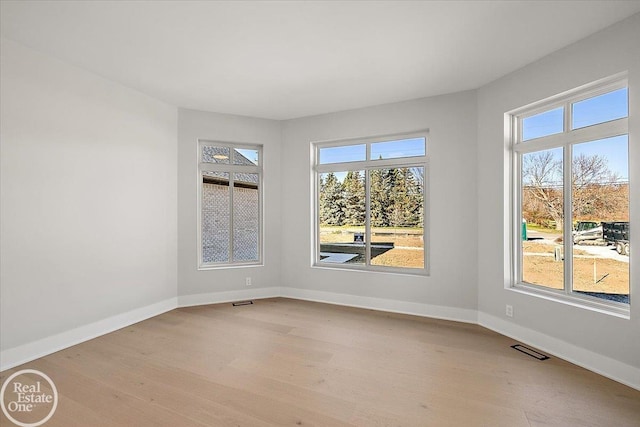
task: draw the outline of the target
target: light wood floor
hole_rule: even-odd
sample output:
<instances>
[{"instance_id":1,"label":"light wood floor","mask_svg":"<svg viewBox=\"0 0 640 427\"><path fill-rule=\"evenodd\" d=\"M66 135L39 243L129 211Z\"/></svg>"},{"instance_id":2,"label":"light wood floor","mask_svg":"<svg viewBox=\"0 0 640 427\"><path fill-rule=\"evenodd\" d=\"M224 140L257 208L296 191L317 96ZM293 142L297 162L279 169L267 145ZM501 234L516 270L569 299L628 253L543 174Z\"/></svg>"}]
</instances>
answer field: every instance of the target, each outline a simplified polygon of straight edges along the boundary
<instances>
[{"instance_id":1,"label":"light wood floor","mask_svg":"<svg viewBox=\"0 0 640 427\"><path fill-rule=\"evenodd\" d=\"M2 382L16 370L28 368L41 370L53 379L61 396L57 410L46 426L348 426L598 426L640 426L640 392L558 359L538 361L509 347L517 342L479 326L285 299L257 300L254 305L236 307L226 304L178 309L43 358L0 374ZM1 426L13 425L1 414Z\"/></svg>"}]
</instances>

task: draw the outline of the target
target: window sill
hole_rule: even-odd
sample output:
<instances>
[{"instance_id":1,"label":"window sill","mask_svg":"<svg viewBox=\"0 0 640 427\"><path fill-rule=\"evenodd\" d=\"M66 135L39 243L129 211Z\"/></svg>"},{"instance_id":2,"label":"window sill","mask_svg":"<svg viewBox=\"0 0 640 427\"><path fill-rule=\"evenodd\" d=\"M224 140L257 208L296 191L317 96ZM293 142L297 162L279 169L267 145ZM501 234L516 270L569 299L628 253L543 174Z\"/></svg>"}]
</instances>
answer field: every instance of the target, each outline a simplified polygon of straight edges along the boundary
<instances>
[{"instance_id":1,"label":"window sill","mask_svg":"<svg viewBox=\"0 0 640 427\"><path fill-rule=\"evenodd\" d=\"M211 270L230 269L245 268L260 267L264 267L264 263L240 263L236 264L218 264L220 265L212 264L203 264L198 266L197 270L202 271Z\"/></svg>"},{"instance_id":2,"label":"window sill","mask_svg":"<svg viewBox=\"0 0 640 427\"><path fill-rule=\"evenodd\" d=\"M520 283L506 289L516 292L540 298L588 310L629 320L630 318L630 305L628 304L613 302L606 302L593 297L572 295L568 295L564 292L544 289L524 283Z\"/></svg>"},{"instance_id":3,"label":"window sill","mask_svg":"<svg viewBox=\"0 0 640 427\"><path fill-rule=\"evenodd\" d=\"M417 277L429 277L429 272L425 269L412 269L388 267L364 266L358 266L354 265L350 266L346 266L342 264L339 266L327 263L313 263L312 268L343 271L351 271L368 273L385 274L400 275Z\"/></svg>"}]
</instances>

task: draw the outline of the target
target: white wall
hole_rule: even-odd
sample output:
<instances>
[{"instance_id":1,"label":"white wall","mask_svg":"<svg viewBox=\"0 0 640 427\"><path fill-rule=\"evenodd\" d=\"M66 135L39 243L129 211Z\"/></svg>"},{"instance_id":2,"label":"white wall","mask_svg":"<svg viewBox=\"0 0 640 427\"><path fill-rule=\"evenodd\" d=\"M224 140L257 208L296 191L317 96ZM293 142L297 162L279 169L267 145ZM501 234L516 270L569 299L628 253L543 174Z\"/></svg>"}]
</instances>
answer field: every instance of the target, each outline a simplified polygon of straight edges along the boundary
<instances>
[{"instance_id":1,"label":"white wall","mask_svg":"<svg viewBox=\"0 0 640 427\"><path fill-rule=\"evenodd\" d=\"M283 285L292 289L284 289L285 294L300 297L414 312L433 316L474 320L477 302L476 257L477 199L476 182L476 98L474 90L461 93L286 121L283 128L283 169L282 192L287 196L282 200L283 234L283 256L282 269ZM317 141L381 135L418 130L429 128L428 152L430 157L429 198L427 211L430 224L430 252L431 273L429 277L316 268L311 267L312 229L310 147L311 141Z\"/></svg>"},{"instance_id":2,"label":"white wall","mask_svg":"<svg viewBox=\"0 0 640 427\"><path fill-rule=\"evenodd\" d=\"M631 319L627 320L596 312L534 297L507 290L509 265L507 218L508 173L506 160L509 148L504 143L504 112L625 70L629 72L630 117L629 122L630 137L631 223L634 231L640 223L640 194L637 189L640 175L640 13L627 20L557 52L478 90L478 176L479 206L478 251L479 305L481 322L509 334L530 336L557 353L602 372L607 369L619 370L618 379L640 386L640 370L628 369L623 364L640 369L640 266L634 255L631 259ZM508 320L504 317L506 303L514 306L514 318ZM640 247L640 233L632 233L632 247ZM615 376L610 370L607 375Z\"/></svg>"},{"instance_id":3,"label":"white wall","mask_svg":"<svg viewBox=\"0 0 640 427\"><path fill-rule=\"evenodd\" d=\"M281 217L281 125L278 121L180 109L178 115L178 225L178 275L179 279L178 292L180 303L184 305L210 303L262 296L278 296L280 283ZM264 266L197 270L197 184L198 176L197 139L240 143L263 144L264 252ZM245 277L252 277L252 287L246 287Z\"/></svg>"},{"instance_id":4,"label":"white wall","mask_svg":"<svg viewBox=\"0 0 640 427\"><path fill-rule=\"evenodd\" d=\"M1 185L1 342L2 353L78 329L74 336L88 338L84 325L153 305L146 313L175 306L175 297L184 305L275 295L283 295L471 321L479 322L630 384L640 385L640 304L633 304L630 321L505 290L509 270L506 147L503 116L506 111L624 70L629 70L631 181L640 182L640 118L635 108L640 104L640 14L629 19L477 90L473 91L280 122L174 108L8 41L2 40ZM431 273L429 277L311 268L312 232L310 142L396 133L429 128L429 154L431 159L429 208ZM197 139L264 144L265 266L197 271L196 207ZM640 225L640 198L632 186L631 222ZM640 266L632 261L632 301L640 292ZM514 319L503 316L506 303L514 305ZM251 276L254 286L246 288L245 278ZM122 324L136 316L123 316ZM633 246L640 246L634 233Z\"/></svg>"},{"instance_id":5,"label":"white wall","mask_svg":"<svg viewBox=\"0 0 640 427\"><path fill-rule=\"evenodd\" d=\"M4 362L10 350L80 328L95 322L170 299L175 300L177 281L176 128L178 110L139 93L38 53L14 42L1 39L1 257L1 346Z\"/></svg>"}]
</instances>

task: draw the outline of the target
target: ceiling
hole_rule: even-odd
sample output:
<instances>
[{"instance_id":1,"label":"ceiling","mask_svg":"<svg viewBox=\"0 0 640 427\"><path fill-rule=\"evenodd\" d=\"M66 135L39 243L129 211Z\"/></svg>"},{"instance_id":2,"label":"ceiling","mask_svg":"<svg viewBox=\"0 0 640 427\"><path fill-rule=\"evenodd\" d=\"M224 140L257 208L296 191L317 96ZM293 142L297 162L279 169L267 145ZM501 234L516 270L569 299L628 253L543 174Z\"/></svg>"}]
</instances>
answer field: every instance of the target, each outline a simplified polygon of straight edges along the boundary
<instances>
[{"instance_id":1,"label":"ceiling","mask_svg":"<svg viewBox=\"0 0 640 427\"><path fill-rule=\"evenodd\" d=\"M143 1L4 1L0 3L2 36L58 58L178 107L275 119L288 119L448 93L477 88L561 48L640 11L640 1L432 1L428 2L300 1L275 2Z\"/></svg>"}]
</instances>

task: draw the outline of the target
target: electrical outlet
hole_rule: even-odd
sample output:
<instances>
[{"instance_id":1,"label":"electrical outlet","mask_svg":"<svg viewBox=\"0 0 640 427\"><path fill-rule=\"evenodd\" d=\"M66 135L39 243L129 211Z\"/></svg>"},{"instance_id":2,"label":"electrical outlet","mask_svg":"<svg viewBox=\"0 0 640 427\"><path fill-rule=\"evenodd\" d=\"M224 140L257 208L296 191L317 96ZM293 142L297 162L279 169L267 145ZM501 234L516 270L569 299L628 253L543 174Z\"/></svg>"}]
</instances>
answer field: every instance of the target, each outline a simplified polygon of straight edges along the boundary
<instances>
[{"instance_id":1,"label":"electrical outlet","mask_svg":"<svg viewBox=\"0 0 640 427\"><path fill-rule=\"evenodd\" d=\"M251 286L252 284L252 282L251 277L246 277L246 286Z\"/></svg>"},{"instance_id":2,"label":"electrical outlet","mask_svg":"<svg viewBox=\"0 0 640 427\"><path fill-rule=\"evenodd\" d=\"M513 306L511 305L506 305L506 316L511 317L513 317Z\"/></svg>"}]
</instances>

